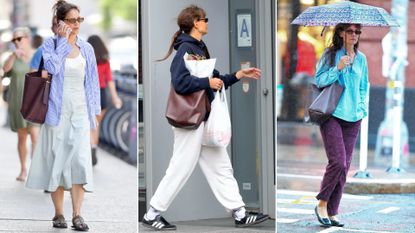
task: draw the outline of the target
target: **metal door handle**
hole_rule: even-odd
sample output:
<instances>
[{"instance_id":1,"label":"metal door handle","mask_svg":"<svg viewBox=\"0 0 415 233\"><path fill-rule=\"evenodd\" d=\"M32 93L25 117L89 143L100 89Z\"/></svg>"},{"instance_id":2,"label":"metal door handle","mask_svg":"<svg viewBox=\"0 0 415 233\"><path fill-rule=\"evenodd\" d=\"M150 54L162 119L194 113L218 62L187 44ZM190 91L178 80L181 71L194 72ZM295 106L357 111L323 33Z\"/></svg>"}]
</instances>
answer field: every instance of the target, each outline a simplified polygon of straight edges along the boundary
<instances>
[{"instance_id":1,"label":"metal door handle","mask_svg":"<svg viewBox=\"0 0 415 233\"><path fill-rule=\"evenodd\" d=\"M270 91L266 88L264 88L263 91L262 91L264 96L267 96L269 92Z\"/></svg>"}]
</instances>

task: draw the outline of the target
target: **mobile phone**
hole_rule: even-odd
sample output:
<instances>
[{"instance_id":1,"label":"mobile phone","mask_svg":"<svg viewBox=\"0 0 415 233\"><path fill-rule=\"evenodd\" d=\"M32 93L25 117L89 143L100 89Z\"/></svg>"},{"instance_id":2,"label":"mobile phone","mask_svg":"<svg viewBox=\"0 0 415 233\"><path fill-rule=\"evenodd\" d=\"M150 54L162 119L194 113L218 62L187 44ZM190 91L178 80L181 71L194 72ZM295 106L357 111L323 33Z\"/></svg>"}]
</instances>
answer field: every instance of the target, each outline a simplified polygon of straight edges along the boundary
<instances>
[{"instance_id":1,"label":"mobile phone","mask_svg":"<svg viewBox=\"0 0 415 233\"><path fill-rule=\"evenodd\" d=\"M62 26L67 25L63 22L65 21L59 20L59 23L58 23L60 27L64 27ZM72 31L71 27L70 29L69 27L69 33L73 32Z\"/></svg>"}]
</instances>

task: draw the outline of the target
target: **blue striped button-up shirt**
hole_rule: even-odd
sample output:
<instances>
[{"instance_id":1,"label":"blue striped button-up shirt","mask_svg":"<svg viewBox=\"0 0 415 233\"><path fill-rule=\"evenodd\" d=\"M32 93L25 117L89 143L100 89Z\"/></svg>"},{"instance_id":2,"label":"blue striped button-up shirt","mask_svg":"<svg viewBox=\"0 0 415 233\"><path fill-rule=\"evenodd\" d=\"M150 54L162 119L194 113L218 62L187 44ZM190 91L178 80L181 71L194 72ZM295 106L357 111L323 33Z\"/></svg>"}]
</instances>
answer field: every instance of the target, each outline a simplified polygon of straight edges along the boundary
<instances>
[{"instance_id":1,"label":"blue striped button-up shirt","mask_svg":"<svg viewBox=\"0 0 415 233\"><path fill-rule=\"evenodd\" d=\"M63 91L65 60L73 48L65 37L56 36L54 38L49 38L43 43L42 47L44 63L44 69L48 71L53 76L50 90L48 111L46 116L45 123L52 126L56 126L59 124L61 116ZM86 61L85 74L85 80L84 82L87 106L88 113L91 129L96 128L96 115L99 115L101 110L100 103L100 94L96 60L93 48L89 43L77 36L76 44L80 49L81 54ZM56 43L56 49L55 46L55 41Z\"/></svg>"}]
</instances>

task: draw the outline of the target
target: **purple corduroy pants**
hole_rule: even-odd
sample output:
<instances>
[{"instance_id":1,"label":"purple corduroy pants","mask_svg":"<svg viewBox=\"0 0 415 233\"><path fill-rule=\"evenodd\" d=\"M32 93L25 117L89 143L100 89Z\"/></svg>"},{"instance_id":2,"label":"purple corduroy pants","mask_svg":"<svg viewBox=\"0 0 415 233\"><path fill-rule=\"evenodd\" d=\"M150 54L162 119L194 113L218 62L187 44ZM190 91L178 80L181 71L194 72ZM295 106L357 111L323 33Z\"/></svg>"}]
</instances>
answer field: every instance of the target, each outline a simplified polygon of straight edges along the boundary
<instances>
[{"instance_id":1,"label":"purple corduroy pants","mask_svg":"<svg viewBox=\"0 0 415 233\"><path fill-rule=\"evenodd\" d=\"M354 122L348 122L335 117L329 117L331 118L320 126L320 130L324 144L328 160L328 164L322 181L319 194L315 197L319 200L323 200L328 202L327 207L328 215L333 216L338 214L338 210L343 191L344 186L349 168L352 160L352 155L360 128L361 120Z\"/></svg>"}]
</instances>

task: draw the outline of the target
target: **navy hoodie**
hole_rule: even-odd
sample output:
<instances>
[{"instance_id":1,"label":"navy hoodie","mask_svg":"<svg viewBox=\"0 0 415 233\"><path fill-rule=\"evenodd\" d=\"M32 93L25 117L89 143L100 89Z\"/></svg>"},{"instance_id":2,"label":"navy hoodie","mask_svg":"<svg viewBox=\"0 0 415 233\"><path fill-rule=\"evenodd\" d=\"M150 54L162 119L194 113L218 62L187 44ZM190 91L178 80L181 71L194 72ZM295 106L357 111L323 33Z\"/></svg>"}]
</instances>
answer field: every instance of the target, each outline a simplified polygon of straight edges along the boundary
<instances>
[{"instance_id":1,"label":"navy hoodie","mask_svg":"<svg viewBox=\"0 0 415 233\"><path fill-rule=\"evenodd\" d=\"M181 33L177 38L174 44L174 48L176 52L170 68L172 83L175 90L178 94L187 94L195 92L204 89L206 89L210 102L212 102L214 98L214 94L209 84L209 77L203 78L192 76L185 66L185 63L183 57L185 53L203 56L209 59L209 54L206 46L204 42L196 39L185 33ZM226 89L233 84L239 81L234 74L230 74L220 75L219 71L215 69L213 72L213 77L220 78L224 83Z\"/></svg>"}]
</instances>

